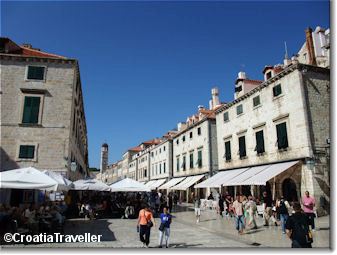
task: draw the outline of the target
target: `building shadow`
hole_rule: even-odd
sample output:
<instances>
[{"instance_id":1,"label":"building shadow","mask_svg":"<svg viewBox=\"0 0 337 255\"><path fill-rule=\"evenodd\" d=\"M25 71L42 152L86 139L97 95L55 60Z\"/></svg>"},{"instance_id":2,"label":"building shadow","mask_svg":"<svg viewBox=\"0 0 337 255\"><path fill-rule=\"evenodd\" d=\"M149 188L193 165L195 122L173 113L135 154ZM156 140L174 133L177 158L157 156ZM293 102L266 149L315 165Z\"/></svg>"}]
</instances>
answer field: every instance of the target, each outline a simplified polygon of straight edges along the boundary
<instances>
[{"instance_id":1,"label":"building shadow","mask_svg":"<svg viewBox=\"0 0 337 255\"><path fill-rule=\"evenodd\" d=\"M109 226L113 225L106 219L92 220L77 219L75 220L67 220L65 224L64 230L64 234L67 235L84 235L85 233L89 233L92 235L102 235L101 239L99 240L104 241L116 241L116 239L114 233Z\"/></svg>"}]
</instances>

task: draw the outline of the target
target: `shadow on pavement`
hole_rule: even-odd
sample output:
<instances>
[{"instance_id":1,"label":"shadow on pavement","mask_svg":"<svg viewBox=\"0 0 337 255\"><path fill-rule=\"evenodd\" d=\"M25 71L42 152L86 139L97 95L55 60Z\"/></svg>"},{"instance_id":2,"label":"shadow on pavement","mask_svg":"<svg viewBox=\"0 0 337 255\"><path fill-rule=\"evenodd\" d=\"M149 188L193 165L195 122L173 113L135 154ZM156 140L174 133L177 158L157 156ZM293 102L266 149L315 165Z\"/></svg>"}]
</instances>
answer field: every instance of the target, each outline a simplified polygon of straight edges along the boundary
<instances>
[{"instance_id":1,"label":"shadow on pavement","mask_svg":"<svg viewBox=\"0 0 337 255\"><path fill-rule=\"evenodd\" d=\"M64 230L64 234L69 235L84 235L85 233L89 233L92 235L102 235L101 240L102 241L116 241L116 239L114 233L109 227L110 224L107 219L101 219L99 220L75 220L77 221L70 220L66 221Z\"/></svg>"},{"instance_id":2,"label":"shadow on pavement","mask_svg":"<svg viewBox=\"0 0 337 255\"><path fill-rule=\"evenodd\" d=\"M178 243L171 243L169 247L170 248L187 248L191 247L202 246L202 244L194 244Z\"/></svg>"}]
</instances>

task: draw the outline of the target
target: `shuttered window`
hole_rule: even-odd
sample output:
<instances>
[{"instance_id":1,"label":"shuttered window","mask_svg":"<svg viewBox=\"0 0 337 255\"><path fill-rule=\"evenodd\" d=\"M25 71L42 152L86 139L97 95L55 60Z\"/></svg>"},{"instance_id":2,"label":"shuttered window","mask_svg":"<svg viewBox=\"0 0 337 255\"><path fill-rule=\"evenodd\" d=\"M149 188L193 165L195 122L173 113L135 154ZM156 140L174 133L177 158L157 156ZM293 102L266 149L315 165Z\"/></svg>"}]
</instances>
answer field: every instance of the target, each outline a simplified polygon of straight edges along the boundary
<instances>
[{"instance_id":1,"label":"shuttered window","mask_svg":"<svg viewBox=\"0 0 337 255\"><path fill-rule=\"evenodd\" d=\"M236 107L237 115L239 115L243 113L243 105L241 105L243 104L239 105Z\"/></svg>"},{"instance_id":2,"label":"shuttered window","mask_svg":"<svg viewBox=\"0 0 337 255\"><path fill-rule=\"evenodd\" d=\"M255 150L256 150L258 154L264 153L265 152L264 139L263 130L256 132L256 146Z\"/></svg>"},{"instance_id":3,"label":"shuttered window","mask_svg":"<svg viewBox=\"0 0 337 255\"><path fill-rule=\"evenodd\" d=\"M202 152L200 149L198 152L198 167L202 167Z\"/></svg>"},{"instance_id":4,"label":"shuttered window","mask_svg":"<svg viewBox=\"0 0 337 255\"><path fill-rule=\"evenodd\" d=\"M228 142L225 142L225 157L226 161L230 161L231 159L231 146L230 141L226 141Z\"/></svg>"},{"instance_id":5,"label":"shuttered window","mask_svg":"<svg viewBox=\"0 0 337 255\"><path fill-rule=\"evenodd\" d=\"M246 156L246 147L245 140L245 136L241 136L243 137L239 137L239 153L240 159Z\"/></svg>"},{"instance_id":6,"label":"shuttered window","mask_svg":"<svg viewBox=\"0 0 337 255\"><path fill-rule=\"evenodd\" d=\"M178 173L180 169L180 165L178 164L180 164L179 160L180 162L179 157L177 157L177 163L176 168Z\"/></svg>"},{"instance_id":7,"label":"shuttered window","mask_svg":"<svg viewBox=\"0 0 337 255\"><path fill-rule=\"evenodd\" d=\"M194 153L190 153L189 157L190 163L190 169L193 169L194 167L194 161L192 160L194 160L193 157L194 157L193 154Z\"/></svg>"},{"instance_id":8,"label":"shuttered window","mask_svg":"<svg viewBox=\"0 0 337 255\"><path fill-rule=\"evenodd\" d=\"M288 147L288 142L287 133L286 122L276 125L277 135L277 141L278 149L284 149Z\"/></svg>"},{"instance_id":9,"label":"shuttered window","mask_svg":"<svg viewBox=\"0 0 337 255\"><path fill-rule=\"evenodd\" d=\"M36 66L28 66L28 70L27 79L32 80L44 80L45 68L46 67Z\"/></svg>"},{"instance_id":10,"label":"shuttered window","mask_svg":"<svg viewBox=\"0 0 337 255\"><path fill-rule=\"evenodd\" d=\"M260 96L257 96L253 98L253 107L257 107L256 106L260 105Z\"/></svg>"},{"instance_id":11,"label":"shuttered window","mask_svg":"<svg viewBox=\"0 0 337 255\"><path fill-rule=\"evenodd\" d=\"M227 122L229 120L229 116L228 112L225 112L223 116L224 120L224 122Z\"/></svg>"},{"instance_id":12,"label":"shuttered window","mask_svg":"<svg viewBox=\"0 0 337 255\"><path fill-rule=\"evenodd\" d=\"M186 156L183 156L183 159L182 168L184 172L186 169Z\"/></svg>"},{"instance_id":13,"label":"shuttered window","mask_svg":"<svg viewBox=\"0 0 337 255\"><path fill-rule=\"evenodd\" d=\"M36 124L38 123L39 115L40 101L40 97L36 97L26 96L24 102L24 106L22 123Z\"/></svg>"},{"instance_id":14,"label":"shuttered window","mask_svg":"<svg viewBox=\"0 0 337 255\"><path fill-rule=\"evenodd\" d=\"M32 159L34 158L35 150L35 146L33 145L21 145L20 148L19 154L19 158L24 159Z\"/></svg>"},{"instance_id":15,"label":"shuttered window","mask_svg":"<svg viewBox=\"0 0 337 255\"><path fill-rule=\"evenodd\" d=\"M281 84L279 84L273 87L273 96L275 97L280 95L281 94L282 94Z\"/></svg>"}]
</instances>

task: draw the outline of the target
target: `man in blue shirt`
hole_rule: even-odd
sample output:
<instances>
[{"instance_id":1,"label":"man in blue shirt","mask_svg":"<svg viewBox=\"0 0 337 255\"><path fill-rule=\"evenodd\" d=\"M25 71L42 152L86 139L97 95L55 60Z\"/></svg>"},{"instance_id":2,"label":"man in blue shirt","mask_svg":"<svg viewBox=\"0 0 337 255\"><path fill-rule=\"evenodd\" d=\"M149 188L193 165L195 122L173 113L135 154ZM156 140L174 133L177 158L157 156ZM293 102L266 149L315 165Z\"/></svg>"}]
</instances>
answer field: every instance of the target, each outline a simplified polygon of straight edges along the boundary
<instances>
[{"instance_id":1,"label":"man in blue shirt","mask_svg":"<svg viewBox=\"0 0 337 255\"><path fill-rule=\"evenodd\" d=\"M169 246L170 227L170 225L172 221L172 215L168 213L168 208L165 206L163 209L163 213L160 214L161 223L159 229L159 248L162 248L162 245L164 236L165 236L166 248L170 247Z\"/></svg>"}]
</instances>

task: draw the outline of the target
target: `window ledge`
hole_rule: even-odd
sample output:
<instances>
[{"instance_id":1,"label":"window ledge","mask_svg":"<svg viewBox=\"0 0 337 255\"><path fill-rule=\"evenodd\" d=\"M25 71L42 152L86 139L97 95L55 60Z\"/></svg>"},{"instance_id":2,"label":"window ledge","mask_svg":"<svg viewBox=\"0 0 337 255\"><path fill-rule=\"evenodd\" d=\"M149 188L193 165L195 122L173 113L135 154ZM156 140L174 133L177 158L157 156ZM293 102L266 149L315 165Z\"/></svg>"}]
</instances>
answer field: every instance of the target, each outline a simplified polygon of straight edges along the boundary
<instances>
[{"instance_id":1,"label":"window ledge","mask_svg":"<svg viewBox=\"0 0 337 255\"><path fill-rule=\"evenodd\" d=\"M242 116L243 115L245 114L243 113L241 113L236 116L238 118Z\"/></svg>"},{"instance_id":2,"label":"window ledge","mask_svg":"<svg viewBox=\"0 0 337 255\"><path fill-rule=\"evenodd\" d=\"M225 120L224 123L228 123L229 122L229 118L228 120Z\"/></svg>"},{"instance_id":3,"label":"window ledge","mask_svg":"<svg viewBox=\"0 0 337 255\"><path fill-rule=\"evenodd\" d=\"M226 163L228 163L232 161L231 159L229 160L225 160Z\"/></svg>"},{"instance_id":4,"label":"window ledge","mask_svg":"<svg viewBox=\"0 0 337 255\"><path fill-rule=\"evenodd\" d=\"M43 127L42 124L35 124L23 123L19 123L19 126L22 127L29 127L38 128L42 128Z\"/></svg>"},{"instance_id":5,"label":"window ledge","mask_svg":"<svg viewBox=\"0 0 337 255\"><path fill-rule=\"evenodd\" d=\"M259 157L267 155L266 154L266 152L261 152L263 153L257 153L258 158Z\"/></svg>"},{"instance_id":6,"label":"window ledge","mask_svg":"<svg viewBox=\"0 0 337 255\"><path fill-rule=\"evenodd\" d=\"M242 157L240 157L240 160L243 160L249 158L246 156Z\"/></svg>"},{"instance_id":7,"label":"window ledge","mask_svg":"<svg viewBox=\"0 0 337 255\"><path fill-rule=\"evenodd\" d=\"M277 96L275 96L274 95L273 100L276 100L283 97L284 95L285 94L281 94Z\"/></svg>"},{"instance_id":8,"label":"window ledge","mask_svg":"<svg viewBox=\"0 0 337 255\"><path fill-rule=\"evenodd\" d=\"M261 105L263 104L259 104L259 105L253 107L253 110L255 110L263 106Z\"/></svg>"},{"instance_id":9,"label":"window ledge","mask_svg":"<svg viewBox=\"0 0 337 255\"><path fill-rule=\"evenodd\" d=\"M285 148L278 149L278 152L283 153L281 152L285 152L289 150L289 147Z\"/></svg>"}]
</instances>

